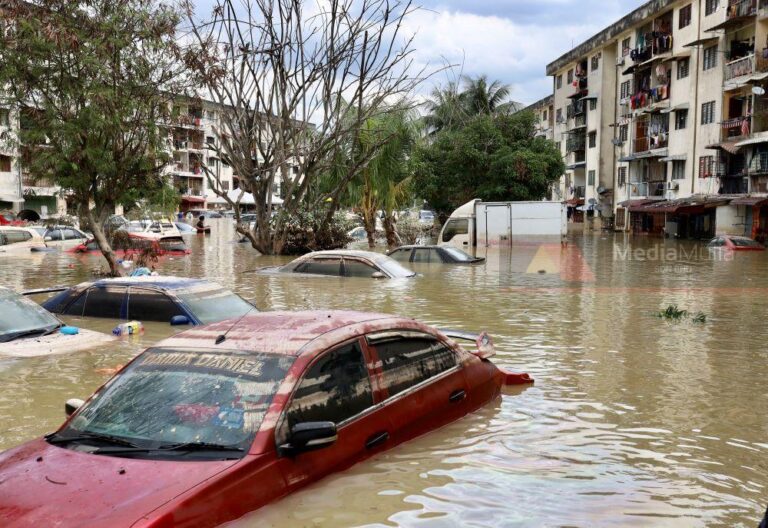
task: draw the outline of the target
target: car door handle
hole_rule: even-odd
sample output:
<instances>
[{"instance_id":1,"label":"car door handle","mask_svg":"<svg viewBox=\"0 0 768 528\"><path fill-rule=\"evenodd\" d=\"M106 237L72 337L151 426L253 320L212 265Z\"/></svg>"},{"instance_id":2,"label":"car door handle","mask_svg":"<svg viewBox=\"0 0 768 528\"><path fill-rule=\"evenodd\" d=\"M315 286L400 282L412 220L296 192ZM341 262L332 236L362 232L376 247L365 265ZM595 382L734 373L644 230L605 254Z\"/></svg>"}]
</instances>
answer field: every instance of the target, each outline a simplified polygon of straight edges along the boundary
<instances>
[{"instance_id":1,"label":"car door handle","mask_svg":"<svg viewBox=\"0 0 768 528\"><path fill-rule=\"evenodd\" d=\"M389 433L386 431L382 431L374 434L369 437L366 441L365 445L366 449L371 449L385 442L389 439Z\"/></svg>"},{"instance_id":2,"label":"car door handle","mask_svg":"<svg viewBox=\"0 0 768 528\"><path fill-rule=\"evenodd\" d=\"M461 401L466 398L466 393L464 389L460 389L453 391L450 395L448 399L450 403L456 403Z\"/></svg>"}]
</instances>

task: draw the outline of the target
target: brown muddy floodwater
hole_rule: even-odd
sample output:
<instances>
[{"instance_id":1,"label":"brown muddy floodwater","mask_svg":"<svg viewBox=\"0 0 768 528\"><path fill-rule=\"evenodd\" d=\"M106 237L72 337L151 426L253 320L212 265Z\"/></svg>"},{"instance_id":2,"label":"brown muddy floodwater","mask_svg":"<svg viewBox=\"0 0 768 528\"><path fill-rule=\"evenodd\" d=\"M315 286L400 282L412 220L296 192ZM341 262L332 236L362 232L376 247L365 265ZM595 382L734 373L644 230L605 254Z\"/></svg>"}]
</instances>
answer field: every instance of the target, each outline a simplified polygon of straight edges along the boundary
<instances>
[{"instance_id":1,"label":"brown muddy floodwater","mask_svg":"<svg viewBox=\"0 0 768 528\"><path fill-rule=\"evenodd\" d=\"M437 526L441 527L756 526L768 499L768 339L768 253L736 254L734 258L699 250L702 244L608 235L572 236L567 249L526 247L487 253L488 263L475 267L430 266L415 268L423 276L403 281L270 276L253 273L254 268L288 260L258 256L250 248L235 242L230 219L215 220L211 237L191 237L191 256L162 261L161 273L215 279L265 309L345 308L405 314L442 327L489 331L495 337L498 364L529 371L536 379L535 386L510 392L473 415L328 478L233 524L239 527ZM150 324L141 339L88 352L44 358L0 360L0 450L54 430L63 421L63 402L70 397L86 397L109 377L108 371L173 331L168 325ZM99 257L39 253L22 257L0 257L0 283L18 290L73 283L88 278ZM706 323L668 322L652 315L671 304L707 315ZM113 321L76 320L82 327L110 331Z\"/></svg>"}]
</instances>

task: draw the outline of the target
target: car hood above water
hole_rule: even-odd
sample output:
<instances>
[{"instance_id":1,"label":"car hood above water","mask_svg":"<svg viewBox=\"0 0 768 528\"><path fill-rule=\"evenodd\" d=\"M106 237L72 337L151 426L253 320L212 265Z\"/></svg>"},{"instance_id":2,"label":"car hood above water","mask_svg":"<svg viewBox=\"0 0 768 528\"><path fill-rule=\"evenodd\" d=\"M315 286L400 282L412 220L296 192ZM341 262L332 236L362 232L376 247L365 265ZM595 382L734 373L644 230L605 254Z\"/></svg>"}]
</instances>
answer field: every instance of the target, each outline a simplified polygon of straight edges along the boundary
<instances>
[{"instance_id":1,"label":"car hood above water","mask_svg":"<svg viewBox=\"0 0 768 528\"><path fill-rule=\"evenodd\" d=\"M145 460L88 454L50 445L42 439L38 439L0 454L0 523L5 528L35 527L128 526L192 487L216 475L239 461L224 461L184 462Z\"/></svg>"}]
</instances>

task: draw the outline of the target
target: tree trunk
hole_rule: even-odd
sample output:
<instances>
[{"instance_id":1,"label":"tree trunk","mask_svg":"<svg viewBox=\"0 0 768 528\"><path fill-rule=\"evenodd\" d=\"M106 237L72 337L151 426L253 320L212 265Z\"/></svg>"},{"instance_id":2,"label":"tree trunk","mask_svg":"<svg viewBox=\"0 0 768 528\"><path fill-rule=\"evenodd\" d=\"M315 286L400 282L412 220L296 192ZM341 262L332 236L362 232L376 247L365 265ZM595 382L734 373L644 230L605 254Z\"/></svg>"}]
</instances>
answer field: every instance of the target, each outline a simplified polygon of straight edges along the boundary
<instances>
[{"instance_id":1,"label":"tree trunk","mask_svg":"<svg viewBox=\"0 0 768 528\"><path fill-rule=\"evenodd\" d=\"M369 211L364 211L363 217L365 230L366 230L369 248L373 249L375 246L376 217L375 211L372 215Z\"/></svg>"},{"instance_id":2,"label":"tree trunk","mask_svg":"<svg viewBox=\"0 0 768 528\"><path fill-rule=\"evenodd\" d=\"M395 219L393 214L387 213L383 221L383 225L385 231L388 248L391 249L399 245L399 238L396 232L395 225Z\"/></svg>"},{"instance_id":3,"label":"tree trunk","mask_svg":"<svg viewBox=\"0 0 768 528\"><path fill-rule=\"evenodd\" d=\"M84 209L84 216L88 219L94 238L109 266L111 275L115 277L123 276L122 267L118 265L116 255L103 229L100 219L97 219L93 212L87 204L80 208L82 213Z\"/></svg>"}]
</instances>

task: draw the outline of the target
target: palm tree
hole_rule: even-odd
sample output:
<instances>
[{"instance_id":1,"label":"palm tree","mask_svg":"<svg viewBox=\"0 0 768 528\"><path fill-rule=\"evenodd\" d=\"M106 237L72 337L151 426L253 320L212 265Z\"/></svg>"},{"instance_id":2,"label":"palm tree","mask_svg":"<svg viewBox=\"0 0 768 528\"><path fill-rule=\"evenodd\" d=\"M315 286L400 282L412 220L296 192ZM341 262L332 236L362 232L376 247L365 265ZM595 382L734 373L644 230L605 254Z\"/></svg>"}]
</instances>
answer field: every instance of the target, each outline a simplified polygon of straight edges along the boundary
<instances>
[{"instance_id":1,"label":"palm tree","mask_svg":"<svg viewBox=\"0 0 768 528\"><path fill-rule=\"evenodd\" d=\"M433 135L444 129L448 129L464 122L467 116L461 97L457 83L453 82L449 82L445 88L437 87L432 90L431 97L425 104L426 109L428 113L424 116L423 121L425 127L429 135Z\"/></svg>"},{"instance_id":2,"label":"palm tree","mask_svg":"<svg viewBox=\"0 0 768 528\"><path fill-rule=\"evenodd\" d=\"M410 197L409 155L417 137L414 112L399 107L395 107L376 117L367 121L357 139L356 150L359 154L370 156L370 160L350 187L349 196L361 212L368 237L369 247L374 247L378 211L384 212L383 223L389 247L394 246L397 241L395 226L395 211L404 205Z\"/></svg>"},{"instance_id":3,"label":"palm tree","mask_svg":"<svg viewBox=\"0 0 768 528\"><path fill-rule=\"evenodd\" d=\"M471 115L484 114L492 114L498 110L500 106L504 104L510 93L510 89L509 85L503 84L497 80L489 83L486 75L482 75L474 78L464 76L465 88L460 95L464 106Z\"/></svg>"}]
</instances>

